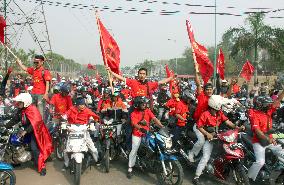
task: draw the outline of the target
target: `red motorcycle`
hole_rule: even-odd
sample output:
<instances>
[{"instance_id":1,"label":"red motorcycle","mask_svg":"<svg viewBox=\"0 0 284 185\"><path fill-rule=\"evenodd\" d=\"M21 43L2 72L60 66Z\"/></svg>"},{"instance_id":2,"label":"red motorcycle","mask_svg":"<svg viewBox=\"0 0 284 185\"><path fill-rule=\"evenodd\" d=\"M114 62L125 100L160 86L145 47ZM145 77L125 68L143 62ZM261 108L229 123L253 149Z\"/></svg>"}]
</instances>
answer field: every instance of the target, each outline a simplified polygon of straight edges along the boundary
<instances>
[{"instance_id":1,"label":"red motorcycle","mask_svg":"<svg viewBox=\"0 0 284 185\"><path fill-rule=\"evenodd\" d=\"M216 135L217 144L216 149L217 147L217 152L213 153L212 154L206 168L207 172L212 175L223 181L227 181L232 173L232 178L236 185L249 185L249 179L246 172L246 169L243 164L244 154L242 147L243 147L241 143L238 143L238 137L245 133L239 132L238 128L234 130L231 130L220 132Z\"/></svg>"}]
</instances>

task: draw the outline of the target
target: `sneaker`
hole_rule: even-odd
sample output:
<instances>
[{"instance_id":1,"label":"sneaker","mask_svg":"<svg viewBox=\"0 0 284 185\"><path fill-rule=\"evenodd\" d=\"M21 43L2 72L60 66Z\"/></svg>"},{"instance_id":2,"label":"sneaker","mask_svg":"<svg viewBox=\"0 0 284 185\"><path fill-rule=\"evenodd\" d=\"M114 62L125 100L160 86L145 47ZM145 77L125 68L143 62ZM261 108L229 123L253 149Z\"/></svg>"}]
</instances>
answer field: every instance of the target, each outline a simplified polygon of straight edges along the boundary
<instances>
[{"instance_id":1,"label":"sneaker","mask_svg":"<svg viewBox=\"0 0 284 185\"><path fill-rule=\"evenodd\" d=\"M130 179L132 178L133 174L133 172L129 172L128 170L127 174L127 178Z\"/></svg>"},{"instance_id":2,"label":"sneaker","mask_svg":"<svg viewBox=\"0 0 284 185\"><path fill-rule=\"evenodd\" d=\"M65 172L68 168L69 167L64 164L61 170L61 171Z\"/></svg>"},{"instance_id":3,"label":"sneaker","mask_svg":"<svg viewBox=\"0 0 284 185\"><path fill-rule=\"evenodd\" d=\"M46 170L47 169L43 168L40 173L40 176L45 176L46 174Z\"/></svg>"},{"instance_id":4,"label":"sneaker","mask_svg":"<svg viewBox=\"0 0 284 185\"><path fill-rule=\"evenodd\" d=\"M195 177L192 181L193 184L196 185L201 185L200 180L199 182L199 177Z\"/></svg>"},{"instance_id":5,"label":"sneaker","mask_svg":"<svg viewBox=\"0 0 284 185\"><path fill-rule=\"evenodd\" d=\"M192 164L194 161L194 156L193 152L189 151L188 155L188 159Z\"/></svg>"}]
</instances>

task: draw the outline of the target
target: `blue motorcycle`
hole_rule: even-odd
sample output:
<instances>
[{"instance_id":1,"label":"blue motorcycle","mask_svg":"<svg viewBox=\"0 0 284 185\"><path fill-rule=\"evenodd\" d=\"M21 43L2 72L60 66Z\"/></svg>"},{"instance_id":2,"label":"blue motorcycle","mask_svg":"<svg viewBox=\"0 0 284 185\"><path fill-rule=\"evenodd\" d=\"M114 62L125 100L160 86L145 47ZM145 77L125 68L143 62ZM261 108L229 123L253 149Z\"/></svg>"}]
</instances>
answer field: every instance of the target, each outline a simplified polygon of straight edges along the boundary
<instances>
[{"instance_id":1,"label":"blue motorcycle","mask_svg":"<svg viewBox=\"0 0 284 185\"><path fill-rule=\"evenodd\" d=\"M6 163L0 162L0 184L3 185L15 185L16 183L16 177L13 171L13 170L12 166Z\"/></svg>"},{"instance_id":2,"label":"blue motorcycle","mask_svg":"<svg viewBox=\"0 0 284 185\"><path fill-rule=\"evenodd\" d=\"M143 170L147 170L151 173L156 174L158 180L158 184L177 185L182 184L183 180L184 172L183 174L183 169L176 156L171 154L175 151L171 150L172 146L172 140L170 135L167 129L161 129L158 131L151 131L147 132L145 137L142 140L141 144L137 153L137 163L139 167Z\"/></svg>"}]
</instances>

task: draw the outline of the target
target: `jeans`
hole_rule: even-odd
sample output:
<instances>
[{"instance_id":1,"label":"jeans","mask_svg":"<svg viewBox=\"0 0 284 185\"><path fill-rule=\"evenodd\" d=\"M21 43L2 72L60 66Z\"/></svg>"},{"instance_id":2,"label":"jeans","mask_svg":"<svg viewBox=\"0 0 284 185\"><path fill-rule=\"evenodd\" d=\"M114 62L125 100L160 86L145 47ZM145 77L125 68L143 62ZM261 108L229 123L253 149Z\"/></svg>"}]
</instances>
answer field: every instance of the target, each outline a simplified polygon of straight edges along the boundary
<instances>
[{"instance_id":1,"label":"jeans","mask_svg":"<svg viewBox=\"0 0 284 185\"><path fill-rule=\"evenodd\" d=\"M176 146L177 142L180 138L181 133L184 129L186 127L175 126L174 130L173 128L173 134L172 132L173 136L172 140L173 138L173 146Z\"/></svg>"},{"instance_id":2,"label":"jeans","mask_svg":"<svg viewBox=\"0 0 284 185\"><path fill-rule=\"evenodd\" d=\"M197 156L202 148L205 142L205 138L203 134L197 129L196 124L193 127L193 131L194 131L197 137L197 141L196 142L191 150L191 152L195 155L193 156Z\"/></svg>"},{"instance_id":3,"label":"jeans","mask_svg":"<svg viewBox=\"0 0 284 185\"><path fill-rule=\"evenodd\" d=\"M203 146L203 155L197 167L195 174L196 177L199 177L202 173L206 166L210 158L213 148L213 144L211 143L207 140L206 140Z\"/></svg>"},{"instance_id":4,"label":"jeans","mask_svg":"<svg viewBox=\"0 0 284 185\"><path fill-rule=\"evenodd\" d=\"M131 168L135 165L136 162L137 152L141 143L142 138L137 136L132 135L132 147L131 151L129 155L129 160L128 167Z\"/></svg>"},{"instance_id":5,"label":"jeans","mask_svg":"<svg viewBox=\"0 0 284 185\"><path fill-rule=\"evenodd\" d=\"M265 147L261 146L260 143L254 143L253 146L254 152L256 159L256 160L249 169L248 172L248 177L255 181L256 178L259 172L265 163L265 152L266 148L268 148L272 150L274 152L280 150L282 150L282 148L281 146L269 145Z\"/></svg>"},{"instance_id":6,"label":"jeans","mask_svg":"<svg viewBox=\"0 0 284 185\"><path fill-rule=\"evenodd\" d=\"M33 100L33 104L36 105L41 115L43 120L44 120L44 122L45 124L47 120L45 120L46 117L44 113L45 113L45 109L46 103L45 99L43 99L43 95L35 94L30 95L32 96Z\"/></svg>"}]
</instances>

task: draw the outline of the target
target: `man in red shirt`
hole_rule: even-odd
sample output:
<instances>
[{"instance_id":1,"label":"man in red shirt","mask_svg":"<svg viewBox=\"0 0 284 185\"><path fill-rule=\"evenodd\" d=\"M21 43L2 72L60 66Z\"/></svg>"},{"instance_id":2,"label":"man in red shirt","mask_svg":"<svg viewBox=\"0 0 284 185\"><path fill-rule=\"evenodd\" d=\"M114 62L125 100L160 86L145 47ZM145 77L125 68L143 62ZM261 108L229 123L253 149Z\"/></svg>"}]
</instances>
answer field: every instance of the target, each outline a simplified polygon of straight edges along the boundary
<instances>
[{"instance_id":1,"label":"man in red shirt","mask_svg":"<svg viewBox=\"0 0 284 185\"><path fill-rule=\"evenodd\" d=\"M131 93L130 93L133 99L140 96L144 96L150 99L151 101L152 97L152 93L157 89L160 84L164 84L169 82L169 81L173 80L173 76L170 77L162 80L158 82L155 82L147 81L146 76L147 78L147 69L145 68L140 68L138 71L138 79L133 79L125 78L122 76L117 74L110 70L108 66L107 70L116 78L121 81L125 82L125 84L131 88ZM130 150L131 146L130 147L131 139L131 128L129 123L126 127L126 141L128 150ZM129 114L131 114L134 109L132 105L129 110ZM152 107L152 103L150 101L150 107ZM130 122L130 120L127 121Z\"/></svg>"},{"instance_id":2,"label":"man in red shirt","mask_svg":"<svg viewBox=\"0 0 284 185\"><path fill-rule=\"evenodd\" d=\"M236 128L236 126L230 121L228 119L223 113L221 109L222 103L222 97L219 95L213 95L209 98L208 102L208 106L209 106L208 110L202 113L198 121L197 122L197 127L200 132L207 138L203 146L203 155L197 167L193 181L193 184L198 185L200 184L199 180L199 176L201 175L209 160L212 152L213 146L213 144L209 142L213 139L213 133L209 133L208 127L213 127L215 131L213 132L218 132L218 128L220 124L224 123L231 128Z\"/></svg>"},{"instance_id":3,"label":"man in red shirt","mask_svg":"<svg viewBox=\"0 0 284 185\"><path fill-rule=\"evenodd\" d=\"M134 105L135 109L134 110L131 114L131 124L133 128L132 137L132 148L130 153L129 156L128 170L127 177L130 178L132 177L132 169L134 166L136 162L137 151L138 151L142 138L143 137L145 136L145 132L149 131L150 127L150 121L153 120L158 127L163 128L163 126L159 120L155 117L151 110L147 108L147 104L148 100L146 97L136 97L134 100Z\"/></svg>"},{"instance_id":4,"label":"man in red shirt","mask_svg":"<svg viewBox=\"0 0 284 185\"><path fill-rule=\"evenodd\" d=\"M254 99L254 108L249 110L249 118L251 125L253 136L252 140L254 152L256 159L256 160L249 169L248 172L248 177L255 181L256 178L260 170L265 163L265 152L266 148L270 148L276 150L278 149L282 150L282 148L274 145L276 144L276 143L271 134L270 135L266 134L271 128L272 130L272 115L275 111L276 109L279 105L284 96L284 91L282 91L278 98L274 101L268 96L259 96Z\"/></svg>"},{"instance_id":5,"label":"man in red shirt","mask_svg":"<svg viewBox=\"0 0 284 185\"><path fill-rule=\"evenodd\" d=\"M203 88L204 89L202 89L200 80L198 76L198 73L196 69L197 66L195 66L195 81L197 88L197 101L198 101L193 117L195 121L196 122L197 122L202 113L208 110L208 101L211 96L213 93L213 85L210 83L205 84ZM197 141L194 145L192 149L189 151L188 156L189 160L192 162L194 162L194 156L197 156L202 148L205 142L205 139L202 133L197 129L196 124L193 126L193 130L196 134L198 140Z\"/></svg>"},{"instance_id":6,"label":"man in red shirt","mask_svg":"<svg viewBox=\"0 0 284 185\"><path fill-rule=\"evenodd\" d=\"M25 71L29 74L32 75L33 81L33 88L31 93L32 93L33 100L36 106L38 107L41 114L44 118L45 100L49 99L48 98L48 94L50 85L50 82L52 78L50 73L49 70L45 69L43 66L45 59L42 55L36 55L34 58L34 66L36 67L28 67L24 66L20 60L17 60L18 65Z\"/></svg>"},{"instance_id":7,"label":"man in red shirt","mask_svg":"<svg viewBox=\"0 0 284 185\"><path fill-rule=\"evenodd\" d=\"M55 113L53 118L54 118L53 122L57 123L59 122L59 118L63 115L73 106L71 97L69 94L69 90L67 86L64 86L60 87L60 93L54 94L49 103L52 105L52 110L54 106L54 111Z\"/></svg>"},{"instance_id":8,"label":"man in red shirt","mask_svg":"<svg viewBox=\"0 0 284 185\"><path fill-rule=\"evenodd\" d=\"M85 104L85 99L82 97L80 97L75 100L76 105L71 107L66 113L67 119L69 124L80 124L84 125L89 123L89 119L92 117L97 123L99 119L99 116L97 115L88 108L87 108ZM96 162L98 161L98 152L95 146L91 137L90 136L89 132L87 132L86 140L87 144L88 147L91 152L93 157ZM64 171L68 168L69 164L69 158L67 152L64 152L64 165L62 169L62 171Z\"/></svg>"}]
</instances>

